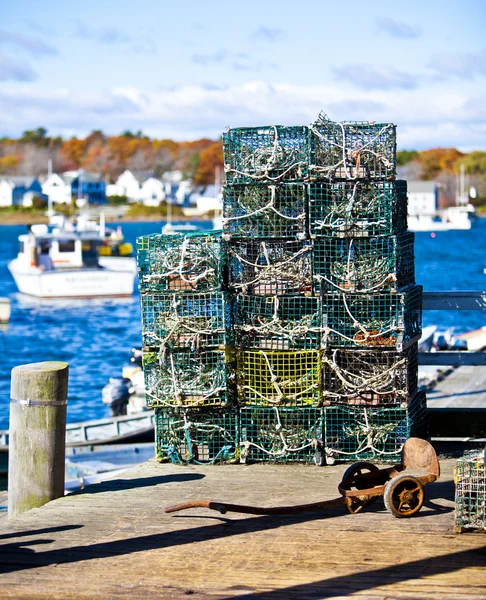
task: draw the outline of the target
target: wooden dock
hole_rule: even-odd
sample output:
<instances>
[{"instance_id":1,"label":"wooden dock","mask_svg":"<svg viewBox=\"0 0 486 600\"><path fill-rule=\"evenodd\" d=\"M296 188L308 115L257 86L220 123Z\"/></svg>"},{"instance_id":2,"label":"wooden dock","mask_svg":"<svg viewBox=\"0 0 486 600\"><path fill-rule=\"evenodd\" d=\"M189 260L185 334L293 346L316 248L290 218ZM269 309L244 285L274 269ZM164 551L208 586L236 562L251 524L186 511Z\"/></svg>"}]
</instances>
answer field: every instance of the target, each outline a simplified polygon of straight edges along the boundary
<instances>
[{"instance_id":1,"label":"wooden dock","mask_svg":"<svg viewBox=\"0 0 486 600\"><path fill-rule=\"evenodd\" d=\"M337 486L346 467L342 465L323 467L288 465L228 465L211 467L160 465L152 460L113 480L92 486L79 493L66 496L11 521L0 519L0 598L50 599L165 598L240 598L244 599L335 598L466 600L486 598L486 535L482 533L453 534L453 460L441 461L443 475L439 481L426 487L426 504L414 519L396 519L386 512L381 499L357 515L349 515L341 508L322 513L280 517L260 517L229 513L224 516L202 509L166 515L162 508L189 499L208 499L269 506L313 502L338 496Z\"/></svg>"}]
</instances>

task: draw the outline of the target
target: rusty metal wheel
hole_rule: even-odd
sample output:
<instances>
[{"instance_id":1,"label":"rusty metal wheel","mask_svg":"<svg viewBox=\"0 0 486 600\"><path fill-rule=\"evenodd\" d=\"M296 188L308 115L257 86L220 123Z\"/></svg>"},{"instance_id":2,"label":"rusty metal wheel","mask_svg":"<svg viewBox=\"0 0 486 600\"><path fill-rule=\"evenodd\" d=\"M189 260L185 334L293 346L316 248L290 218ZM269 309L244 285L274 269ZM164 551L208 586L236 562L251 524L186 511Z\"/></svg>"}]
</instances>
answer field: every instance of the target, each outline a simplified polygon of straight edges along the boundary
<instances>
[{"instance_id":1,"label":"rusty metal wheel","mask_svg":"<svg viewBox=\"0 0 486 600\"><path fill-rule=\"evenodd\" d=\"M373 464L368 462L363 461L352 464L345 472L340 485L340 489L347 490L355 490L366 489L374 486L367 483L365 484L359 481L359 476L365 473L372 473L379 472L380 469ZM346 504L348 511L352 514L358 512L367 505L371 504L377 500L378 496L363 496L361 497L348 497L348 501Z\"/></svg>"},{"instance_id":2,"label":"rusty metal wheel","mask_svg":"<svg viewBox=\"0 0 486 600\"><path fill-rule=\"evenodd\" d=\"M386 508L390 511L392 515L398 518L404 518L413 516L420 510L424 502L424 488L419 479L405 474L401 474L386 483L384 493L384 501Z\"/></svg>"}]
</instances>

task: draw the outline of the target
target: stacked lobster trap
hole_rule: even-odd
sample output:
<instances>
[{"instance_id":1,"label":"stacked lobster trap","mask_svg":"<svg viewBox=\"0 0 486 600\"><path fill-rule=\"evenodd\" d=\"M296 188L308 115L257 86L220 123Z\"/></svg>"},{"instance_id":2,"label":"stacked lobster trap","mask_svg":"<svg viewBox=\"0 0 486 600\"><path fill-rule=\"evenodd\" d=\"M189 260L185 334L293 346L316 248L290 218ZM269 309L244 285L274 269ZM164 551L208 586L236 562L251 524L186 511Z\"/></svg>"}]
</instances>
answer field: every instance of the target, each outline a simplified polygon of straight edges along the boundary
<instances>
[{"instance_id":1,"label":"stacked lobster trap","mask_svg":"<svg viewBox=\"0 0 486 600\"><path fill-rule=\"evenodd\" d=\"M426 395L417 392L417 342L421 332L422 287L415 285L413 235L407 231L406 182L395 180L396 149L394 124L334 123L323 114L309 127L269 127L229 129L223 136L226 183L223 188L223 233L154 235L137 239L142 314L145 382L149 407L155 407L158 459L176 462L263 461L327 463L374 458L394 462L408 436L423 434L426 411Z\"/></svg>"},{"instance_id":2,"label":"stacked lobster trap","mask_svg":"<svg viewBox=\"0 0 486 600\"><path fill-rule=\"evenodd\" d=\"M222 287L223 252L221 236L211 233L196 234L150 235L137 239L139 282L141 296L143 363L147 404L156 411L156 438L157 456L159 460L170 460L175 463L228 461L235 460L238 452L239 432L238 414L233 405L233 390L231 364L226 334L231 326L231 303Z\"/></svg>"},{"instance_id":3,"label":"stacked lobster trap","mask_svg":"<svg viewBox=\"0 0 486 600\"><path fill-rule=\"evenodd\" d=\"M407 232L406 182L395 180L396 150L395 125L364 122L333 123L322 112L317 121L310 126L309 203L309 232L313 246L312 261L313 291L322 301L322 347L323 379L322 398L325 412L324 447L327 462L374 458L394 460L406 439L412 435L422 435L426 414L426 395L417 392L417 342L421 332L422 288L414 284L414 234Z\"/></svg>"},{"instance_id":4,"label":"stacked lobster trap","mask_svg":"<svg viewBox=\"0 0 486 600\"><path fill-rule=\"evenodd\" d=\"M237 402L240 408L241 438L241 461L310 461L322 456L323 414L321 404L322 371L321 366L321 299L312 295L312 245L308 235L307 183L309 159L308 127L271 127L231 129L223 135L226 181L223 191L223 237L226 243L228 271L228 287L234 302L234 324L232 339L236 357Z\"/></svg>"}]
</instances>

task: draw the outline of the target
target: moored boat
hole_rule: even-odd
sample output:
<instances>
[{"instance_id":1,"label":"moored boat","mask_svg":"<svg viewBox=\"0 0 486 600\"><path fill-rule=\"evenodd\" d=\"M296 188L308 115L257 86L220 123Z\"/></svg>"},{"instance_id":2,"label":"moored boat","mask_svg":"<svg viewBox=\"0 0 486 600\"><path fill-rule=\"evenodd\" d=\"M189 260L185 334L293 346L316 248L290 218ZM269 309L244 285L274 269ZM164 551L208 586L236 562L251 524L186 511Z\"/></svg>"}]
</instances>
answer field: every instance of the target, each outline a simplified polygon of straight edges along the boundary
<instances>
[{"instance_id":1,"label":"moored boat","mask_svg":"<svg viewBox=\"0 0 486 600\"><path fill-rule=\"evenodd\" d=\"M10 301L8 298L0 297L0 324L4 324L9 322L11 310L10 307Z\"/></svg>"},{"instance_id":2,"label":"moored boat","mask_svg":"<svg viewBox=\"0 0 486 600\"><path fill-rule=\"evenodd\" d=\"M98 232L70 232L61 230L56 232L51 231L46 225L36 225L31 227L29 233L19 236L20 248L17 257L10 262L8 267L20 292L41 298L78 298L130 296L133 292L136 273L132 265L103 266L100 262L98 254L101 240Z\"/></svg>"}]
</instances>

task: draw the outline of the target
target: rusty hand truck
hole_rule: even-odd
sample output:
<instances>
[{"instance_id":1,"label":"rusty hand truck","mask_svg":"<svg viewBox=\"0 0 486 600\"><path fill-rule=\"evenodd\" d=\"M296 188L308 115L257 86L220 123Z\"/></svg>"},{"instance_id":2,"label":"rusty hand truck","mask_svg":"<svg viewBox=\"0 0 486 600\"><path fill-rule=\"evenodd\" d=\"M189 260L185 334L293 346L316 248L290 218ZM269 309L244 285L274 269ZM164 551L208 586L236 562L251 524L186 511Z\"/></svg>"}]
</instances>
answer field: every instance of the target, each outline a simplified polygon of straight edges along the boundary
<instances>
[{"instance_id":1,"label":"rusty hand truck","mask_svg":"<svg viewBox=\"0 0 486 600\"><path fill-rule=\"evenodd\" d=\"M201 507L218 511L223 514L229 511L258 515L276 515L297 514L324 510L344 505L351 514L357 513L383 495L385 505L392 515L398 518L410 517L416 514L423 505L425 496L424 486L437 480L440 475L440 465L435 451L431 444L419 438L409 438L402 447L401 463L382 469L369 462L358 462L351 465L345 472L342 480L338 487L341 497L309 504L275 507L259 507L201 500L190 501L172 506L165 509L166 514L192 508ZM427 473L415 476L405 473L406 469L419 469Z\"/></svg>"}]
</instances>

